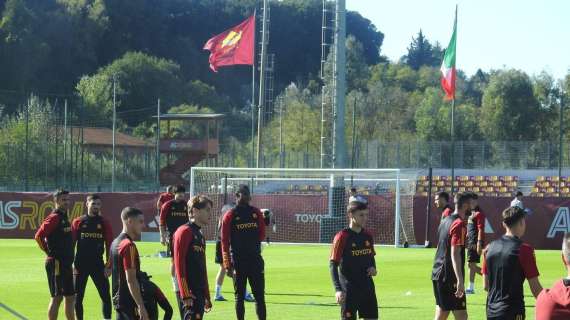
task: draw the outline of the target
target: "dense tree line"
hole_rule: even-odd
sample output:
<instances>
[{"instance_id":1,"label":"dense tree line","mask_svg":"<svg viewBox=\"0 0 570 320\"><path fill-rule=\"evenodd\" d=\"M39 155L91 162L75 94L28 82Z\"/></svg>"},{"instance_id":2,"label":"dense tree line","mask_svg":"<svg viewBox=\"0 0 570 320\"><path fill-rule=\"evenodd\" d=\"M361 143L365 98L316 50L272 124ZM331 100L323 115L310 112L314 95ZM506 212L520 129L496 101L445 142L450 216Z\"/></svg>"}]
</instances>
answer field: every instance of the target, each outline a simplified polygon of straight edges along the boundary
<instances>
[{"instance_id":1,"label":"dense tree line","mask_svg":"<svg viewBox=\"0 0 570 320\"><path fill-rule=\"evenodd\" d=\"M224 148L235 165L246 165L251 148L250 131L251 66L225 67L217 74L208 69L208 53L201 49L208 38L240 22L259 8L259 1L203 0L141 0L121 1L99 0L0 0L0 107L2 119L1 131L13 142L21 138L22 107L34 92L50 108L60 108L64 96L84 110L73 115L87 125L110 126L114 78L117 85L120 130L150 139L155 135L151 117L156 111L157 100L161 98L162 112L184 111L225 113L229 116L223 130ZM357 128L352 128L348 120L346 130L348 140L355 131L360 141L445 141L449 139L450 123L450 102L444 101L440 85L439 67L444 49L421 30L411 38L410 45L398 61L388 61L381 50L384 34L358 12L347 12L347 120L352 118L352 105L357 107ZM283 122L283 142L289 152L319 153L322 81L319 77L321 53L321 0L284 0L271 2L270 42L268 51L276 55L275 88L281 102L266 124L265 153L276 155L279 151L279 129ZM528 140L553 141L558 133L558 112L562 94L569 91L570 75L559 81L547 73L528 75L518 69L479 70L470 76L458 71L456 110L456 139L469 141ZM324 81L330 81L330 67ZM278 107L284 120L279 122Z\"/></svg>"}]
</instances>

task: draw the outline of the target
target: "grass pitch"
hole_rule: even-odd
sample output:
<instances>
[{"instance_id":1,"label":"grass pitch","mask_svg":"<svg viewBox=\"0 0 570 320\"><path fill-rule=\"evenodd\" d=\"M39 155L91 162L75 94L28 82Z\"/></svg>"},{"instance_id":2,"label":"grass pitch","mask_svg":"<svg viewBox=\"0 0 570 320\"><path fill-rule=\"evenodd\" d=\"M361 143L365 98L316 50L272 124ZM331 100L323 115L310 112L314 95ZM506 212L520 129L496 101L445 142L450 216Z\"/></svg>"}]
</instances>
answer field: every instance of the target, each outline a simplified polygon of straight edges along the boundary
<instances>
[{"instance_id":1,"label":"grass pitch","mask_svg":"<svg viewBox=\"0 0 570 320\"><path fill-rule=\"evenodd\" d=\"M273 245L264 247L263 253L266 269L266 295L268 319L311 319L339 319L340 307L334 303L334 293L328 269L329 246L311 245ZM376 260L379 273L375 280L381 319L433 319L434 303L430 275L434 249L398 249L378 246ZM49 295L44 266L44 254L38 249L34 240L0 240L0 319L21 319L6 310L11 309L26 319L45 319ZM175 300L169 275L169 260L156 257L156 253L163 248L157 243L138 243L142 270L152 275L154 280L166 294L171 304L175 306ZM559 251L536 251L542 286L549 287L558 279L565 275ZM235 319L232 281L227 277L222 290L228 302L214 302L214 308L204 319ZM476 294L467 296L468 312L471 319L484 319L486 295L482 289L481 278L476 277ZM101 304L93 283L89 281L84 302L86 319L101 319ZM207 244L207 255L210 288L214 290L215 276L219 267L213 263L214 244ZM527 319L534 319L534 300L527 286L525 300L527 307ZM256 319L253 303L246 303L246 319ZM62 307L59 318L64 319Z\"/></svg>"}]
</instances>

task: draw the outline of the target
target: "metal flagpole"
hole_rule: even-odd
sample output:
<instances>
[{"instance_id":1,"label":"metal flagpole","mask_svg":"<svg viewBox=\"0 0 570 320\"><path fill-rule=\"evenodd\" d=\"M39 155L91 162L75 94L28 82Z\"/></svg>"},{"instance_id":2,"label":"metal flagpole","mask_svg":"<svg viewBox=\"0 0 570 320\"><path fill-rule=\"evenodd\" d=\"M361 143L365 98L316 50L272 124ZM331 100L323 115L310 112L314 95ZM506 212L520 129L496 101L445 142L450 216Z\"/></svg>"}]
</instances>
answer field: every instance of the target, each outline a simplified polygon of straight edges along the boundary
<instances>
[{"instance_id":1,"label":"metal flagpole","mask_svg":"<svg viewBox=\"0 0 570 320\"><path fill-rule=\"evenodd\" d=\"M455 174L455 168L454 157L455 147L454 126L454 122L455 102L455 92L452 100L451 107L451 127L450 131L451 139L451 187L451 192L452 196L454 194Z\"/></svg>"},{"instance_id":2,"label":"metal flagpole","mask_svg":"<svg viewBox=\"0 0 570 320\"><path fill-rule=\"evenodd\" d=\"M253 42L254 44L253 51L252 78L252 86L251 109L251 142L252 146L251 155L251 161L250 166L254 168L256 155L255 152L255 105L256 107L255 100L256 92L255 88L256 70L256 49L257 45L256 40L256 33L255 29L257 22L256 10L254 10L254 38Z\"/></svg>"},{"instance_id":3,"label":"metal flagpole","mask_svg":"<svg viewBox=\"0 0 570 320\"><path fill-rule=\"evenodd\" d=\"M564 133L563 127L564 123L563 121L564 117L564 92L563 90L560 96L560 122L558 146L558 194L560 195L562 183L562 161L563 157L562 156L563 148L562 141L562 137Z\"/></svg>"},{"instance_id":4,"label":"metal flagpole","mask_svg":"<svg viewBox=\"0 0 570 320\"><path fill-rule=\"evenodd\" d=\"M157 121L156 142L156 148L155 163L156 169L155 167L156 180L157 190L161 189L160 188L160 116L161 112L160 107L160 99L158 99L157 104Z\"/></svg>"},{"instance_id":5,"label":"metal flagpole","mask_svg":"<svg viewBox=\"0 0 570 320\"><path fill-rule=\"evenodd\" d=\"M264 104L265 100L264 96L265 84L265 71L267 43L267 4L268 0L263 0L262 28L262 40L261 53L259 85L258 117L257 121L258 125L257 140L257 154L256 167L259 168L261 163L262 133L262 120Z\"/></svg>"},{"instance_id":6,"label":"metal flagpole","mask_svg":"<svg viewBox=\"0 0 570 320\"><path fill-rule=\"evenodd\" d=\"M113 107L112 130L112 170L111 191L114 192L115 190L115 183L116 155L116 101L116 74L113 74Z\"/></svg>"}]
</instances>

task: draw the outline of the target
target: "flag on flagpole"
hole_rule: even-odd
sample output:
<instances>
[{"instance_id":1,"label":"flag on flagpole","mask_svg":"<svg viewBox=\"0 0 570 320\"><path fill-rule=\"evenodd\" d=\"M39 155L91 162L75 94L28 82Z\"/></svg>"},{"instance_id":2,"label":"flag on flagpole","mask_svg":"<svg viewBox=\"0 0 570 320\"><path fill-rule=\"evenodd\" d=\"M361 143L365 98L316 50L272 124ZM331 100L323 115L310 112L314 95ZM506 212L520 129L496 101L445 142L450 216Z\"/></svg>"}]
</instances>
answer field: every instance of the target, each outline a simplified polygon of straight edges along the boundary
<instances>
[{"instance_id":1,"label":"flag on flagpole","mask_svg":"<svg viewBox=\"0 0 570 320\"><path fill-rule=\"evenodd\" d=\"M446 99L451 100L455 98L456 71L456 47L457 25L457 8L456 8L454 24L452 37L446 50L441 67L441 71L442 75L441 83L442 87L446 94Z\"/></svg>"},{"instance_id":2,"label":"flag on flagpole","mask_svg":"<svg viewBox=\"0 0 570 320\"><path fill-rule=\"evenodd\" d=\"M255 37L255 15L253 15L238 25L231 28L219 34L208 40L203 49L210 51L209 61L210 67L215 73L220 66L239 65L253 65L254 61Z\"/></svg>"}]
</instances>

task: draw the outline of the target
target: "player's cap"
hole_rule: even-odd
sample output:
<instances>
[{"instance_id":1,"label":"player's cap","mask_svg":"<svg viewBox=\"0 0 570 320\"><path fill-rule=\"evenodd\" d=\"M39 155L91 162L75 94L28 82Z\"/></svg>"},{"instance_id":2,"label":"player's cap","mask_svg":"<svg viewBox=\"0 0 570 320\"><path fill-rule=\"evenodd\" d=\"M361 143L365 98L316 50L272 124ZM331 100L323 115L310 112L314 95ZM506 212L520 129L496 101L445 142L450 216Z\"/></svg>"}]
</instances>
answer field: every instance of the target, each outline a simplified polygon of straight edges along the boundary
<instances>
[{"instance_id":1,"label":"player's cap","mask_svg":"<svg viewBox=\"0 0 570 320\"><path fill-rule=\"evenodd\" d=\"M368 200L364 197L360 195L354 195L349 198L349 203L358 203L367 204L368 202Z\"/></svg>"}]
</instances>

